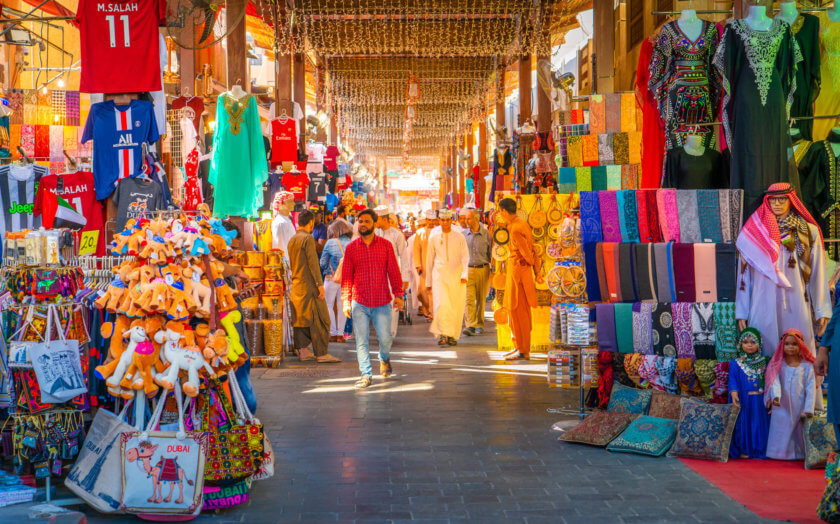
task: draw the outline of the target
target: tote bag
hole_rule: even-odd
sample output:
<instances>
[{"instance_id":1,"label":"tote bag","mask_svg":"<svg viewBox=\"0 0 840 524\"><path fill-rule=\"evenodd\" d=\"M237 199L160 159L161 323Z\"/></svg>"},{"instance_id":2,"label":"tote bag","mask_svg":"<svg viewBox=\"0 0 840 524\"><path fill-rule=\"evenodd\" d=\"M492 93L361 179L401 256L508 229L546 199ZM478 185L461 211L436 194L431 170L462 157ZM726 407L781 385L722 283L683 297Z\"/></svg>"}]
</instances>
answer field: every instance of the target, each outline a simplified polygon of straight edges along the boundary
<instances>
[{"instance_id":1,"label":"tote bag","mask_svg":"<svg viewBox=\"0 0 840 524\"><path fill-rule=\"evenodd\" d=\"M41 392L41 401L48 403L61 403L66 402L83 393L87 393L84 376L81 365L78 340L66 340L62 331L56 307L50 306L47 311L47 327L44 342L34 344L28 349ZM59 340L51 340L53 322L55 319Z\"/></svg>"},{"instance_id":2,"label":"tote bag","mask_svg":"<svg viewBox=\"0 0 840 524\"><path fill-rule=\"evenodd\" d=\"M122 433L134 431L133 427L125 422L125 415L132 402L128 402L118 416L105 409L99 409L91 425L86 439L73 467L65 481L66 486L89 505L98 511L104 513L118 512L122 495L122 469L119 438Z\"/></svg>"},{"instance_id":3,"label":"tote bag","mask_svg":"<svg viewBox=\"0 0 840 524\"><path fill-rule=\"evenodd\" d=\"M339 239L336 239L340 249L342 256L342 258L334 272L331 278L333 282L341 284L342 280L342 276L344 257L344 250Z\"/></svg>"}]
</instances>

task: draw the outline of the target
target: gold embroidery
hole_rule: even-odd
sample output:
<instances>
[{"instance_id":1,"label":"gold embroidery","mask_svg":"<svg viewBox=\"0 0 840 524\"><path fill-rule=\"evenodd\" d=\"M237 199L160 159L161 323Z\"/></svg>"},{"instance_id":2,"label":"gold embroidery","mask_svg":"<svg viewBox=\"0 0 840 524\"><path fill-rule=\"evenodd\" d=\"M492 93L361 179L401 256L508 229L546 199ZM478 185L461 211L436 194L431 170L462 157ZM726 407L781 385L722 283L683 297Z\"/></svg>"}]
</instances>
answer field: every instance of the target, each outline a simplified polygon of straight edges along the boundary
<instances>
[{"instance_id":1,"label":"gold embroidery","mask_svg":"<svg viewBox=\"0 0 840 524\"><path fill-rule=\"evenodd\" d=\"M229 120L230 130L233 135L238 135L241 130L241 125L244 120L243 116L253 97L250 95L246 95L243 99L238 100L228 93L223 93L221 97L225 109L228 114Z\"/></svg>"},{"instance_id":2,"label":"gold embroidery","mask_svg":"<svg viewBox=\"0 0 840 524\"><path fill-rule=\"evenodd\" d=\"M791 26L791 30L794 35L798 34L798 33L801 29L804 23L804 17L800 14L799 14L794 22Z\"/></svg>"}]
</instances>

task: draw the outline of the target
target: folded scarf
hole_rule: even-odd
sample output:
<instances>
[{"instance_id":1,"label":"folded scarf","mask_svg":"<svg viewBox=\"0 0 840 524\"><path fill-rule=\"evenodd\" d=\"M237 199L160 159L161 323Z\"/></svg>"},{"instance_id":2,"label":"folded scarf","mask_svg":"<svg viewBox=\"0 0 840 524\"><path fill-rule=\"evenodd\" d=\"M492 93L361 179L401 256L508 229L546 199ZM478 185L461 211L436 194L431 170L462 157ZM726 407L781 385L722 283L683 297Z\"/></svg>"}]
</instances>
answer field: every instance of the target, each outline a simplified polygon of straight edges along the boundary
<instances>
[{"instance_id":1,"label":"folded scarf","mask_svg":"<svg viewBox=\"0 0 840 524\"><path fill-rule=\"evenodd\" d=\"M605 100L605 113L606 133L618 133L621 129L621 94L617 93L604 94Z\"/></svg>"},{"instance_id":2,"label":"folded scarf","mask_svg":"<svg viewBox=\"0 0 840 524\"><path fill-rule=\"evenodd\" d=\"M615 165L625 165L630 163L629 146L629 138L628 133L620 132L613 135L613 146L615 161Z\"/></svg>"},{"instance_id":3,"label":"folded scarf","mask_svg":"<svg viewBox=\"0 0 840 524\"><path fill-rule=\"evenodd\" d=\"M693 243L702 242L702 238L700 232L700 221L696 194L696 190L676 190L676 196L677 210L679 218L680 242L687 243Z\"/></svg>"},{"instance_id":4,"label":"folded scarf","mask_svg":"<svg viewBox=\"0 0 840 524\"><path fill-rule=\"evenodd\" d=\"M583 167L583 153L582 136L571 136L567 138L567 149L568 165L571 167Z\"/></svg>"},{"instance_id":5,"label":"folded scarf","mask_svg":"<svg viewBox=\"0 0 840 524\"><path fill-rule=\"evenodd\" d=\"M657 303L654 308L652 318L652 338L654 354L658 356L676 356L675 337L673 321L673 316L670 303Z\"/></svg>"},{"instance_id":6,"label":"folded scarf","mask_svg":"<svg viewBox=\"0 0 840 524\"><path fill-rule=\"evenodd\" d=\"M618 243L617 260L619 279L617 286L619 291L619 300L622 302L633 302L637 301L637 296L634 277L634 272L635 260L632 253L634 244L626 243Z\"/></svg>"},{"instance_id":7,"label":"folded scarf","mask_svg":"<svg viewBox=\"0 0 840 524\"><path fill-rule=\"evenodd\" d=\"M657 201L658 219L662 235L663 241L671 241L680 242L680 227L676 196L676 190L672 189L656 189Z\"/></svg>"},{"instance_id":8,"label":"folded scarf","mask_svg":"<svg viewBox=\"0 0 840 524\"><path fill-rule=\"evenodd\" d=\"M577 191L593 191L592 182L591 168L587 167L574 167L575 171L575 180Z\"/></svg>"},{"instance_id":9,"label":"folded scarf","mask_svg":"<svg viewBox=\"0 0 840 524\"><path fill-rule=\"evenodd\" d=\"M674 280L676 295L676 301L681 302L695 302L695 296L694 244L681 243L673 244L673 256Z\"/></svg>"},{"instance_id":10,"label":"folded scarf","mask_svg":"<svg viewBox=\"0 0 840 524\"><path fill-rule=\"evenodd\" d=\"M603 242L603 237L601 227L601 220L598 193L591 191L580 191L580 198L581 236L582 243L593 242Z\"/></svg>"},{"instance_id":11,"label":"folded scarf","mask_svg":"<svg viewBox=\"0 0 840 524\"><path fill-rule=\"evenodd\" d=\"M627 166L614 165L605 166L606 180L606 189L611 190L620 190L623 188L622 181L622 169Z\"/></svg>"},{"instance_id":12,"label":"folded scarf","mask_svg":"<svg viewBox=\"0 0 840 524\"><path fill-rule=\"evenodd\" d=\"M609 189L607 181L607 166L594 166L587 169L590 169L592 182L591 181L592 190L599 191L604 191Z\"/></svg>"},{"instance_id":13,"label":"folded scarf","mask_svg":"<svg viewBox=\"0 0 840 524\"><path fill-rule=\"evenodd\" d=\"M567 194L577 190L576 181L576 172L574 167L561 167L558 169L557 180L557 192L560 194Z\"/></svg>"},{"instance_id":14,"label":"folded scarf","mask_svg":"<svg viewBox=\"0 0 840 524\"><path fill-rule=\"evenodd\" d=\"M716 275L717 301L724 302L734 302L736 294L737 270L738 259L737 250L734 244L715 244L715 261Z\"/></svg>"},{"instance_id":15,"label":"folded scarf","mask_svg":"<svg viewBox=\"0 0 840 524\"><path fill-rule=\"evenodd\" d=\"M675 374L677 363L676 357L665 356L667 357L657 357L656 362L656 366L659 383L666 392L673 394L679 394L679 389L676 380Z\"/></svg>"},{"instance_id":16,"label":"folded scarf","mask_svg":"<svg viewBox=\"0 0 840 524\"><path fill-rule=\"evenodd\" d=\"M604 133L603 134L599 134L592 130L591 121L591 108L590 111L590 134L597 134L598 140L598 153L600 165L610 165L614 164L614 159L612 135Z\"/></svg>"},{"instance_id":17,"label":"folded scarf","mask_svg":"<svg viewBox=\"0 0 840 524\"><path fill-rule=\"evenodd\" d=\"M601 134L606 132L606 103L603 95L591 95L589 101L589 130L591 134Z\"/></svg>"},{"instance_id":18,"label":"folded scarf","mask_svg":"<svg viewBox=\"0 0 840 524\"><path fill-rule=\"evenodd\" d=\"M586 280L586 284L588 300L592 302L601 302L601 293L599 285L599 278L594 278L598 273L598 265L596 253L598 242L585 242L583 245L584 261L586 274L590 276Z\"/></svg>"},{"instance_id":19,"label":"folded scarf","mask_svg":"<svg viewBox=\"0 0 840 524\"><path fill-rule=\"evenodd\" d=\"M619 285L619 268L617 264L618 256L618 243L602 242L603 249L605 278L608 292L608 300L611 302L619 302L621 299Z\"/></svg>"},{"instance_id":20,"label":"folded scarf","mask_svg":"<svg viewBox=\"0 0 840 524\"><path fill-rule=\"evenodd\" d=\"M598 345L600 351L604 351L617 352L616 330L614 310L614 304L602 303L596 305L596 318Z\"/></svg>"},{"instance_id":21,"label":"folded scarf","mask_svg":"<svg viewBox=\"0 0 840 524\"><path fill-rule=\"evenodd\" d=\"M694 303L692 310L692 334L694 355L697 359L716 360L715 351L715 334L714 311L714 304L708 303Z\"/></svg>"},{"instance_id":22,"label":"folded scarf","mask_svg":"<svg viewBox=\"0 0 840 524\"><path fill-rule=\"evenodd\" d=\"M597 273L598 283L601 299L601 301L608 302L612 301L609 295L609 288L607 284L606 273L606 267L603 249L604 244L600 242L596 244L596 251Z\"/></svg>"},{"instance_id":23,"label":"folded scarf","mask_svg":"<svg viewBox=\"0 0 840 524\"><path fill-rule=\"evenodd\" d=\"M695 356L693 347L692 326L692 317L693 303L680 302L676 302L671 304L673 318L675 343L676 349L676 356L683 358L690 358Z\"/></svg>"},{"instance_id":24,"label":"folded scarf","mask_svg":"<svg viewBox=\"0 0 840 524\"><path fill-rule=\"evenodd\" d=\"M612 366L613 356L611 352L601 350L598 354L598 368L599 372L598 391L598 407L602 408L606 408L610 399L614 378Z\"/></svg>"},{"instance_id":25,"label":"folded scarf","mask_svg":"<svg viewBox=\"0 0 840 524\"><path fill-rule=\"evenodd\" d=\"M725 362L717 362L714 368L715 378L715 382L712 390L713 396L712 403L724 404L728 403L728 394L729 372L730 361Z\"/></svg>"},{"instance_id":26,"label":"folded scarf","mask_svg":"<svg viewBox=\"0 0 840 524\"><path fill-rule=\"evenodd\" d=\"M676 374L678 384L683 394L688 395L702 395L703 393L695 372L695 359L691 358L678 358Z\"/></svg>"},{"instance_id":27,"label":"folded scarf","mask_svg":"<svg viewBox=\"0 0 840 524\"><path fill-rule=\"evenodd\" d=\"M647 243L639 244L632 244L632 254L634 263L633 268L633 281L635 285L637 300L642 301L650 301L654 300L651 275L650 272L652 266L651 262L652 252L652 244Z\"/></svg>"},{"instance_id":28,"label":"folded scarf","mask_svg":"<svg viewBox=\"0 0 840 524\"><path fill-rule=\"evenodd\" d=\"M701 360L699 359L695 361L695 372L704 396L707 402L712 400L713 396L713 387L716 380L715 370L716 360Z\"/></svg>"},{"instance_id":29,"label":"folded scarf","mask_svg":"<svg viewBox=\"0 0 840 524\"><path fill-rule=\"evenodd\" d=\"M598 135L582 135L582 147L583 165L591 167L599 165L599 152Z\"/></svg>"},{"instance_id":30,"label":"folded scarf","mask_svg":"<svg viewBox=\"0 0 840 524\"><path fill-rule=\"evenodd\" d=\"M638 190L634 192L636 200L637 223L638 225L640 242L651 242L650 238L647 210L647 201L644 190Z\"/></svg>"},{"instance_id":31,"label":"folded scarf","mask_svg":"<svg viewBox=\"0 0 840 524\"><path fill-rule=\"evenodd\" d=\"M743 189L731 189L729 193L729 201L730 213L729 211L731 235L733 240L737 240L738 235L742 227L743 221L743 197L744 193Z\"/></svg>"},{"instance_id":32,"label":"folded scarf","mask_svg":"<svg viewBox=\"0 0 840 524\"><path fill-rule=\"evenodd\" d=\"M604 242L621 242L621 235L618 210L617 197L615 191L598 191L599 205Z\"/></svg>"},{"instance_id":33,"label":"folded scarf","mask_svg":"<svg viewBox=\"0 0 840 524\"><path fill-rule=\"evenodd\" d=\"M643 355L637 353L625 355L624 364L625 371L630 379L636 387L642 387L642 380L639 374L639 369L643 361Z\"/></svg>"},{"instance_id":34,"label":"folded scarf","mask_svg":"<svg viewBox=\"0 0 840 524\"><path fill-rule=\"evenodd\" d=\"M623 165L621 168L621 189L635 190L639 189L639 170L637 165Z\"/></svg>"},{"instance_id":35,"label":"folded scarf","mask_svg":"<svg viewBox=\"0 0 840 524\"><path fill-rule=\"evenodd\" d=\"M716 265L716 244L695 244L693 252L694 258L695 301L707 303L717 302L717 284L716 280L718 269Z\"/></svg>"},{"instance_id":36,"label":"folded scarf","mask_svg":"<svg viewBox=\"0 0 840 524\"><path fill-rule=\"evenodd\" d=\"M613 353L613 362L612 364L615 381L627 387L635 387L634 383L629 377L624 367L624 362L625 354Z\"/></svg>"},{"instance_id":37,"label":"folded scarf","mask_svg":"<svg viewBox=\"0 0 840 524\"><path fill-rule=\"evenodd\" d=\"M640 242L640 237L637 212L635 191L629 190L621 190L616 192L617 198L619 221L622 242Z\"/></svg>"},{"instance_id":38,"label":"folded scarf","mask_svg":"<svg viewBox=\"0 0 840 524\"><path fill-rule=\"evenodd\" d=\"M658 381L659 377L656 365L657 356L653 355L643 355L643 359L638 370L640 376L643 381L642 385L645 386L660 390L665 390Z\"/></svg>"},{"instance_id":39,"label":"folded scarf","mask_svg":"<svg viewBox=\"0 0 840 524\"><path fill-rule=\"evenodd\" d=\"M633 331L633 303L619 303L615 305L614 313L615 317L615 325L618 353L629 354L634 352Z\"/></svg>"},{"instance_id":40,"label":"folded scarf","mask_svg":"<svg viewBox=\"0 0 840 524\"><path fill-rule=\"evenodd\" d=\"M654 306L652 303L635 303L633 306L633 344L635 353L644 354L653 354L652 338L651 334L652 326L652 314Z\"/></svg>"},{"instance_id":41,"label":"folded scarf","mask_svg":"<svg viewBox=\"0 0 840 524\"><path fill-rule=\"evenodd\" d=\"M718 190L697 190L696 196L699 219L700 233L702 242L723 242L722 237L719 206Z\"/></svg>"},{"instance_id":42,"label":"folded scarf","mask_svg":"<svg viewBox=\"0 0 840 524\"><path fill-rule=\"evenodd\" d=\"M719 302L714 304L715 340L715 352L717 361L729 361L737 358L737 343L738 331L737 322L735 316L735 304L730 302Z\"/></svg>"},{"instance_id":43,"label":"folded scarf","mask_svg":"<svg viewBox=\"0 0 840 524\"><path fill-rule=\"evenodd\" d=\"M721 234L722 242L734 242L735 237L733 235L731 224L730 211L730 189L723 189L718 190L719 214L719 218L721 226Z\"/></svg>"},{"instance_id":44,"label":"folded scarf","mask_svg":"<svg viewBox=\"0 0 840 524\"><path fill-rule=\"evenodd\" d=\"M659 302L672 302L674 299L674 295L671 290L670 278L671 264L669 259L670 255L669 244L663 243L655 243L653 246L655 273L656 273L656 297Z\"/></svg>"},{"instance_id":45,"label":"folded scarf","mask_svg":"<svg viewBox=\"0 0 840 524\"><path fill-rule=\"evenodd\" d=\"M662 242L663 240L659 218L659 214L657 202L657 190L644 190L645 205L647 216L647 227L649 238L648 242Z\"/></svg>"}]
</instances>

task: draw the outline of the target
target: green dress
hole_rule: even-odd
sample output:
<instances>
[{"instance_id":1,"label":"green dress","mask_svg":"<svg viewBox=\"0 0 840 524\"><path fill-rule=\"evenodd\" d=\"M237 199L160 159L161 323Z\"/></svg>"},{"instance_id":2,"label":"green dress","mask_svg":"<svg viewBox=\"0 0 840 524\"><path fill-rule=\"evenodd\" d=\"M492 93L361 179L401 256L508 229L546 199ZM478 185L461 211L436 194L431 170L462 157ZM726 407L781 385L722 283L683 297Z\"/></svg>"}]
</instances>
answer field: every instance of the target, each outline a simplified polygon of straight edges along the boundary
<instances>
[{"instance_id":1,"label":"green dress","mask_svg":"<svg viewBox=\"0 0 840 524\"><path fill-rule=\"evenodd\" d=\"M820 21L817 16L801 12L791 26L791 30L803 56L803 60L796 69L796 87L791 105L790 117L807 116L813 116L814 102L819 92L821 81L820 49L819 38ZM793 122L793 127L799 128L804 139L813 140L812 126L813 120L801 120Z\"/></svg>"},{"instance_id":2,"label":"green dress","mask_svg":"<svg viewBox=\"0 0 840 524\"><path fill-rule=\"evenodd\" d=\"M219 217L232 216L248 217L257 215L258 208L262 206L262 186L268 177L267 158L256 101L252 95L248 94L238 101L229 91L218 96L212 158L209 175L209 181L214 187L214 215Z\"/></svg>"},{"instance_id":3,"label":"green dress","mask_svg":"<svg viewBox=\"0 0 840 524\"><path fill-rule=\"evenodd\" d=\"M836 238L840 237L840 181L837 174L840 169L840 159L835 155L830 140L816 141L810 147L799 165L799 171L804 196L803 201L817 221L823 234L824 238ZM834 243L828 243L826 247L827 255L834 260L838 260L838 246ZM828 135L836 140L840 138Z\"/></svg>"}]
</instances>

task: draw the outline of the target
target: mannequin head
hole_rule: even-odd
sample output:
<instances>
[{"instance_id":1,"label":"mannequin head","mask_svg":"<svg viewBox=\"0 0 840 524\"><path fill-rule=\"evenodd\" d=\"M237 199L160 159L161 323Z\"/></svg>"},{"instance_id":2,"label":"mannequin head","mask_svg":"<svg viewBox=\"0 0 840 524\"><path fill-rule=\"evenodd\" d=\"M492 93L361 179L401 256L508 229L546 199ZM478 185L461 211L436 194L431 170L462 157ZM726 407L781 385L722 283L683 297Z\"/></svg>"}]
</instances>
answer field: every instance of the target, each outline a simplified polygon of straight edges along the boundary
<instances>
[{"instance_id":1,"label":"mannequin head","mask_svg":"<svg viewBox=\"0 0 840 524\"><path fill-rule=\"evenodd\" d=\"M271 207L273 216L281 215L289 217L294 207L294 198L292 193L284 191L281 191L275 195L275 197Z\"/></svg>"},{"instance_id":2,"label":"mannequin head","mask_svg":"<svg viewBox=\"0 0 840 524\"><path fill-rule=\"evenodd\" d=\"M787 196L781 195L773 196L768 198L769 205L771 210L778 220L787 216L790 210L790 200Z\"/></svg>"}]
</instances>

